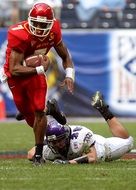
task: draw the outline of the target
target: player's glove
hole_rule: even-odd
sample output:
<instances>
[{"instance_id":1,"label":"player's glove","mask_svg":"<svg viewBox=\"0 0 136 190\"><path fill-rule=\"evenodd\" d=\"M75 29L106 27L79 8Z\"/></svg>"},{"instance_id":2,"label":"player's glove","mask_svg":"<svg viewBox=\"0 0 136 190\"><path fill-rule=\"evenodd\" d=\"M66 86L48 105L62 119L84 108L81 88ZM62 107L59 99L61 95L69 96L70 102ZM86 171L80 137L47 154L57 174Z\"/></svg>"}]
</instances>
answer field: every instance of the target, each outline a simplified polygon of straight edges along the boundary
<instances>
[{"instance_id":1,"label":"player's glove","mask_svg":"<svg viewBox=\"0 0 136 190\"><path fill-rule=\"evenodd\" d=\"M69 161L65 160L57 159L52 163L55 164L69 164Z\"/></svg>"}]
</instances>

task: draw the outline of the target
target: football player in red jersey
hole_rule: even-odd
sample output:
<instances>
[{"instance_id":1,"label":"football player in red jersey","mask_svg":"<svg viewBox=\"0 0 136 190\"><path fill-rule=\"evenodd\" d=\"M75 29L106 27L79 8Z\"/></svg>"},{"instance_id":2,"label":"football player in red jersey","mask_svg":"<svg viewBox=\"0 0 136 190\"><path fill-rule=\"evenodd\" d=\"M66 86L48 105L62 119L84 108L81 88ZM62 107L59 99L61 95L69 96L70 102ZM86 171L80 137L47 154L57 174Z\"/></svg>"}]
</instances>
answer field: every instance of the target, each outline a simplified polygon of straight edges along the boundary
<instances>
[{"instance_id":1,"label":"football player in red jersey","mask_svg":"<svg viewBox=\"0 0 136 190\"><path fill-rule=\"evenodd\" d=\"M53 46L60 57L61 57L63 66L66 72L66 76L61 86L66 86L69 92L73 93L74 79L74 67L71 58L65 45L62 39L61 30L60 26L59 21L55 19L53 11L51 7L44 3L38 3L33 5L33 6L29 13L28 21L24 21L10 27L8 31L8 43L6 53L6 62L4 65L4 69L7 79L8 85L13 95L14 101L17 107L20 112L24 117L29 126L33 127L34 135L35 137L36 151L33 162L36 165L40 165L42 162L42 156L44 133L45 129L47 125L47 120L45 112L45 108L47 89L47 85L45 73L48 67L49 59L44 60L40 66L32 67L24 66L23 63L24 59L33 55L41 55L45 56Z\"/></svg>"}]
</instances>

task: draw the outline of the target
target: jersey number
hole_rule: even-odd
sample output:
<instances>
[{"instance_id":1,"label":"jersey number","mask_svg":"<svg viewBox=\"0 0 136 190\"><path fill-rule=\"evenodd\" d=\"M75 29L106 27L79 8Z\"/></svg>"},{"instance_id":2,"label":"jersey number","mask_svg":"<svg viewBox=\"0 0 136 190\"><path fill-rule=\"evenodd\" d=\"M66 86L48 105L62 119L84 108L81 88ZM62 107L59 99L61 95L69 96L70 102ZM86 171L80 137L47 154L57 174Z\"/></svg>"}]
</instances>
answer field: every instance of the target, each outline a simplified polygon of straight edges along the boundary
<instances>
[{"instance_id":1,"label":"jersey number","mask_svg":"<svg viewBox=\"0 0 136 190\"><path fill-rule=\"evenodd\" d=\"M19 30L25 28L21 25L17 25L19 26L12 28L12 30Z\"/></svg>"},{"instance_id":2,"label":"jersey number","mask_svg":"<svg viewBox=\"0 0 136 190\"><path fill-rule=\"evenodd\" d=\"M78 126L72 131L75 132L71 135L71 139L75 139L73 138L77 139L79 134L79 133L75 131L79 131L83 128L79 126Z\"/></svg>"}]
</instances>

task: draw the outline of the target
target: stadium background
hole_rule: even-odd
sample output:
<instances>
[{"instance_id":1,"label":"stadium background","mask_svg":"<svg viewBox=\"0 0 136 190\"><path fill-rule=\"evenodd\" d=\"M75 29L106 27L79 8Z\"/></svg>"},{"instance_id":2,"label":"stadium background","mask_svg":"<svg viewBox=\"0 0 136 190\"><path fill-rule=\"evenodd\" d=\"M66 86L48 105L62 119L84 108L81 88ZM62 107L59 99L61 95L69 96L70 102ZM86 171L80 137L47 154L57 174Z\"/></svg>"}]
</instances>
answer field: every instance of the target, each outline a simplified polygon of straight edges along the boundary
<instances>
[{"instance_id":1,"label":"stadium background","mask_svg":"<svg viewBox=\"0 0 136 190\"><path fill-rule=\"evenodd\" d=\"M118 19L118 15L117 11L107 11L109 12L99 11L93 20L93 22L86 22L75 21L74 13L74 4L71 8L67 2L63 8L61 21L63 32L63 38L71 54L75 67L76 74L75 81L75 91L73 95L68 94L65 90L60 89L59 83L64 75L64 72L61 66L61 62L58 57L54 57L58 61L57 69L58 82L54 82L54 86L49 84L49 98L56 98L58 101L62 109L67 116L88 116L93 117L99 115L94 109L90 107L90 98L95 91L97 90L101 91L112 110L117 116L126 117L135 117L136 115L135 108L136 110L136 98L135 94L136 84L136 40L135 28L136 24L134 14L135 9L136 11L136 1L131 0L126 6L122 13L122 20ZM13 117L17 111L8 88L6 84L0 84L0 107L1 117ZM6 42L7 31L7 27L0 27L0 66L4 65L5 57L5 52L7 41ZM22 12L22 17L25 17L27 12ZM68 17L68 10L71 16L66 18L66 14ZM54 51L51 52L56 56ZM3 109L5 104L5 110ZM4 111L6 115L3 115Z\"/></svg>"},{"instance_id":2,"label":"stadium background","mask_svg":"<svg viewBox=\"0 0 136 190\"><path fill-rule=\"evenodd\" d=\"M70 95L64 90L60 89L59 84L62 80L65 74L62 68L60 60L52 50L50 56L54 63L48 71L49 98L54 97L58 100L61 107L69 116L82 116L84 117L68 118L68 124L77 124L86 126L97 134L107 137L111 136L106 124L102 118L98 118L98 113L90 107L90 96L97 90L101 90L105 97L111 108L118 116L127 117L127 120L121 119L121 121L132 136L136 139L135 114L135 107L136 99L135 92L136 80L135 76L136 70L135 62L136 56L136 36L135 32L136 24L136 0L96 0L92 2L105 1L112 3L126 1L126 6L121 10L106 10L108 11L99 10L91 21L83 22L77 19L75 12L75 2L79 0L62 0L63 4L61 15L61 21L63 32L63 38L68 47L74 62L76 71L75 90L74 95ZM34 138L33 133L31 128L26 126L25 122L16 122L14 118L17 111L12 99L11 95L6 84L0 84L0 141L0 184L1 190L19 190L23 189L28 190L45 190L45 186L47 190L62 190L67 189L74 190L94 189L92 190L105 189L121 190L128 189L135 189L136 185L135 148L131 153L127 155L129 160L125 160L121 159L114 162L106 162L96 165L91 164L64 166L50 164L46 164L42 167L33 167L26 158L27 151L33 146ZM26 19L28 10L32 6L25 3L37 0L0 0L0 67L5 63L5 56L7 28L11 24L11 17L7 17L7 13L11 13L12 7L16 15L20 12L21 19ZM19 11L17 9L17 4L11 7L11 1L17 2L23 2L25 5L21 5ZM5 4L5 9L2 13L2 4ZM90 0L80 0L86 2L91 2ZM16 22L18 18L12 20ZM4 119L10 117L14 119ZM136 147L136 141L133 146Z\"/></svg>"}]
</instances>

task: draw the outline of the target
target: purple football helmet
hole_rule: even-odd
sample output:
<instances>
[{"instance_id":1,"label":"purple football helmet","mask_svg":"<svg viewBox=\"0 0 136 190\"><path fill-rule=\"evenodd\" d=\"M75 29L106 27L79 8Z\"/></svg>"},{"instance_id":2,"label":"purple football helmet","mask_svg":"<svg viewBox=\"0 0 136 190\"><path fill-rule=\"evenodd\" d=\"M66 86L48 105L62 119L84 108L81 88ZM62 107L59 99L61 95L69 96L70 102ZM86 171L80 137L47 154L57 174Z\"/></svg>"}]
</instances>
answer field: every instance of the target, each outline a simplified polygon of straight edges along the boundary
<instances>
[{"instance_id":1,"label":"purple football helmet","mask_svg":"<svg viewBox=\"0 0 136 190\"><path fill-rule=\"evenodd\" d=\"M46 138L48 146L52 149L53 152L58 153L56 152L61 153L65 153L63 152L67 150L69 144L69 140L70 130L69 126L59 124L57 121L53 120L54 121L49 122L47 126L46 134Z\"/></svg>"}]
</instances>

